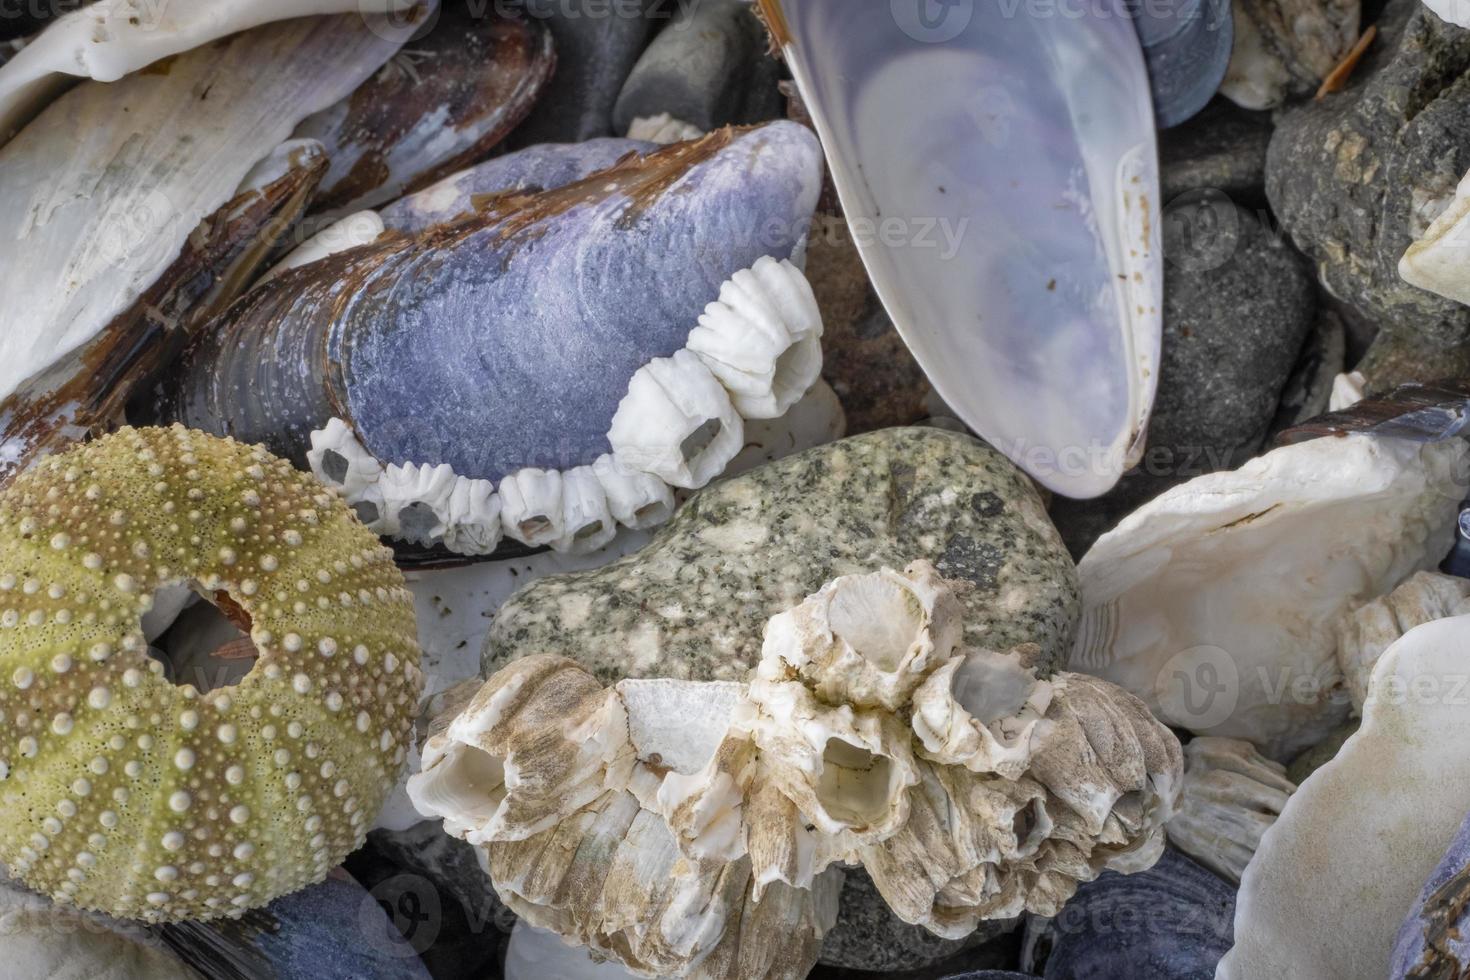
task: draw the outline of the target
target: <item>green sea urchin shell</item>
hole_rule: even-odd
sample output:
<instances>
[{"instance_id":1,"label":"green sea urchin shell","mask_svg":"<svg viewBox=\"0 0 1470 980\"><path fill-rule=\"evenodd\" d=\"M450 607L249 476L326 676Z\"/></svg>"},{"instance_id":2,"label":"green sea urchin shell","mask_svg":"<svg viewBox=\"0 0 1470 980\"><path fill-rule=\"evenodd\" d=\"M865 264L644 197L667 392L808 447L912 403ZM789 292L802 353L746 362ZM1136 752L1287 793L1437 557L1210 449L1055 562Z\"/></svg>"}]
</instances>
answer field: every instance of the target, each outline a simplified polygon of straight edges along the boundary
<instances>
[{"instance_id":1,"label":"green sea urchin shell","mask_svg":"<svg viewBox=\"0 0 1470 980\"><path fill-rule=\"evenodd\" d=\"M58 900L120 916L155 920L206 919L240 912L319 880L361 841L401 767L422 681L412 599L388 552L337 497L265 450L177 428L124 431L38 464L0 493L0 858L25 884ZM204 693L169 681L148 653L139 621L161 586L185 582L227 594L249 615L258 661L238 685Z\"/></svg>"}]
</instances>

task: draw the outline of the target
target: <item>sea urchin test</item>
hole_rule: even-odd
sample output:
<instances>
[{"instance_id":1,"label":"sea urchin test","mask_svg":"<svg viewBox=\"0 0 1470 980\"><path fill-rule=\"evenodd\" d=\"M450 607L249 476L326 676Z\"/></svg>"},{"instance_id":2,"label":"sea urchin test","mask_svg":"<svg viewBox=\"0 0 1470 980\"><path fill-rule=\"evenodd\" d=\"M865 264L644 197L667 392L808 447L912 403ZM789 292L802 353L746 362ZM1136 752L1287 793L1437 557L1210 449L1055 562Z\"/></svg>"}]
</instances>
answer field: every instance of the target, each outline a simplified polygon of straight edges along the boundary
<instances>
[{"instance_id":1,"label":"sea urchin test","mask_svg":"<svg viewBox=\"0 0 1470 980\"><path fill-rule=\"evenodd\" d=\"M388 552L331 491L264 450L178 428L122 431L45 461L16 479L0 497L0 860L24 883L60 902L131 918L166 921L235 915L323 878L364 836L403 762L422 682L412 600ZM157 590L185 584L211 597L247 627L259 659L238 685L205 691L166 679L162 663L150 657L140 622Z\"/></svg>"}]
</instances>

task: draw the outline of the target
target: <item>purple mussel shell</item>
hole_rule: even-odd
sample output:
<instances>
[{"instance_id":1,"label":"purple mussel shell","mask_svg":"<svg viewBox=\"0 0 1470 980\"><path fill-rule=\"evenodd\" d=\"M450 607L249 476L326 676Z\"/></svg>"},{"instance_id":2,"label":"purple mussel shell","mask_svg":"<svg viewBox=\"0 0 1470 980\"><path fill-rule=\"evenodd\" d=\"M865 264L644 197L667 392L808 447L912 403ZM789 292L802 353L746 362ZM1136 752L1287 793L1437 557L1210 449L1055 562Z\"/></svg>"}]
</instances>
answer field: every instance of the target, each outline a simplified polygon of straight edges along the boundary
<instances>
[{"instance_id":1,"label":"purple mussel shell","mask_svg":"<svg viewBox=\"0 0 1470 980\"><path fill-rule=\"evenodd\" d=\"M815 136L803 126L783 121L750 130L726 129L622 163L577 183L539 194L502 196L475 217L407 234L389 233L372 243L284 273L255 288L221 316L186 354L167 414L196 428L261 443L302 463L313 431L335 416L350 423L366 449L384 463L450 464L460 476L496 481L526 466L562 470L591 463L611 450L606 434L634 373L648 361L677 352L725 280L765 256L789 259L804 245L820 189L823 157Z\"/></svg>"},{"instance_id":2,"label":"purple mussel shell","mask_svg":"<svg viewBox=\"0 0 1470 980\"><path fill-rule=\"evenodd\" d=\"M546 144L531 147L490 160L454 174L417 193L401 198L381 210L380 215L387 229L412 233L477 212L495 196L508 193L534 193L558 188L584 179L594 173L611 167L630 154L643 155L658 148L654 143L608 137L574 144Z\"/></svg>"},{"instance_id":3,"label":"purple mussel shell","mask_svg":"<svg viewBox=\"0 0 1470 980\"><path fill-rule=\"evenodd\" d=\"M1443 859L1431 874L1395 938L1391 960L1390 980L1419 980L1460 978L1470 974L1470 819L1466 819L1451 842Z\"/></svg>"},{"instance_id":4,"label":"purple mussel shell","mask_svg":"<svg viewBox=\"0 0 1470 980\"><path fill-rule=\"evenodd\" d=\"M1216 964L1233 945L1234 890L1223 880L1173 849L1167 849L1158 863L1150 870L1130 875L1106 872L1094 882L1083 884L1061 912L1045 926L1037 944L1038 954L1046 956L1042 975L1049 980L1213 980Z\"/></svg>"}]
</instances>

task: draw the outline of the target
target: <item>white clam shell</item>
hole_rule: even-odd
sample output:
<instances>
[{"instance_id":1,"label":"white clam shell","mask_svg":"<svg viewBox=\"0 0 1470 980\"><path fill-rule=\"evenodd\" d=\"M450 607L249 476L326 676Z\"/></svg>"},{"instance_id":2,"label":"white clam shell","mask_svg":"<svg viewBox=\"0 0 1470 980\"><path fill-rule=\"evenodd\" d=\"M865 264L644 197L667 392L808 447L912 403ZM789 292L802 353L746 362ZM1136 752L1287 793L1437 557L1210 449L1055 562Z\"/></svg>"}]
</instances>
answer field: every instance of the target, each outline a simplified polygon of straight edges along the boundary
<instances>
[{"instance_id":1,"label":"white clam shell","mask_svg":"<svg viewBox=\"0 0 1470 980\"><path fill-rule=\"evenodd\" d=\"M406 10L414 4L400 0L168 0L162 3L145 0L103 0L60 17L0 68L0 143L67 87L71 75L110 83L169 56L200 47L222 37L271 22L317 14L377 14ZM412 29L375 18L374 31L398 35L399 44L412 34Z\"/></svg>"},{"instance_id":2,"label":"white clam shell","mask_svg":"<svg viewBox=\"0 0 1470 980\"><path fill-rule=\"evenodd\" d=\"M822 139L845 212L878 295L938 392L965 422L1048 487L1071 497L1103 494L1140 455L1157 380L1161 324L1162 268L1154 122L1148 80L1132 20L1111 0L1054 16L1029 16L992 3L898 4L872 16L853 16L847 0L761 0Z\"/></svg>"},{"instance_id":3,"label":"white clam shell","mask_svg":"<svg viewBox=\"0 0 1470 980\"><path fill-rule=\"evenodd\" d=\"M1290 799L1243 873L1235 914L1235 946L1217 966L1217 980L1255 980L1264 976L1320 980L1387 976L1396 930L1470 809L1470 711L1466 710L1467 649L1470 645L1470 616L1432 622L1412 630L1390 648L1374 670L1362 728L1343 745L1336 757L1311 775Z\"/></svg>"},{"instance_id":4,"label":"white clam shell","mask_svg":"<svg viewBox=\"0 0 1470 980\"><path fill-rule=\"evenodd\" d=\"M1281 760L1316 742L1345 719L1350 708L1337 662L1333 624L1344 611L1388 592L1417 571L1436 566L1452 545L1457 507L1466 494L1466 445L1458 439L1436 445L1354 434L1281 447L1233 471L1210 474L1169 490L1106 533L1079 563L1084 608L1071 666L1110 680L1142 698L1163 720L1198 733L1251 740L1269 757Z\"/></svg>"}]
</instances>

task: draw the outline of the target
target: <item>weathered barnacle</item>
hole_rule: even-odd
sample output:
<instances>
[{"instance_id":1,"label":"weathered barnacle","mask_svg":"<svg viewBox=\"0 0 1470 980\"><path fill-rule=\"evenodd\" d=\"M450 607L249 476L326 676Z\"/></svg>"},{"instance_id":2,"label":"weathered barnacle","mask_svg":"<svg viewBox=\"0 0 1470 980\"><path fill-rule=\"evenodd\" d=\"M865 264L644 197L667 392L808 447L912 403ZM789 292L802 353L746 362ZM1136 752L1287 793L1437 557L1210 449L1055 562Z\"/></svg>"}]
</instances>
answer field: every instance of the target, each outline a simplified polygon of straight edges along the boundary
<instances>
[{"instance_id":1,"label":"weathered barnacle","mask_svg":"<svg viewBox=\"0 0 1470 980\"><path fill-rule=\"evenodd\" d=\"M628 392L619 405L608 433L608 440L618 458L627 465L654 474L671 485L691 489L701 488L720 473L743 445L743 422L724 387L701 359L685 348L668 358L655 358L637 371L629 382Z\"/></svg>"},{"instance_id":2,"label":"weathered barnacle","mask_svg":"<svg viewBox=\"0 0 1470 980\"><path fill-rule=\"evenodd\" d=\"M265 451L178 428L122 431L38 464L0 494L0 857L16 877L57 901L121 916L157 920L200 919L236 914L320 879L361 841L403 763L422 681L411 597L385 548L318 482ZM206 691L165 679L163 663L150 658L140 622L155 592L185 584L218 601L248 630L258 661L238 684Z\"/></svg>"},{"instance_id":3,"label":"weathered barnacle","mask_svg":"<svg viewBox=\"0 0 1470 980\"><path fill-rule=\"evenodd\" d=\"M1184 747L1186 766L1179 806L1165 828L1171 843L1222 877L1236 883L1259 846L1264 833L1273 825L1296 786L1286 775L1285 767L1261 756L1250 743L1240 740L1198 736Z\"/></svg>"},{"instance_id":4,"label":"weathered barnacle","mask_svg":"<svg viewBox=\"0 0 1470 980\"><path fill-rule=\"evenodd\" d=\"M813 386L822 370L822 320L812 288L795 264L766 256L751 268L737 273L721 287L720 298L709 305L690 334L687 346L728 390L735 409L746 419L771 419L781 416Z\"/></svg>"},{"instance_id":5,"label":"weathered barnacle","mask_svg":"<svg viewBox=\"0 0 1470 980\"><path fill-rule=\"evenodd\" d=\"M934 673L912 694L912 726L922 745L921 756L942 764L961 765L974 771L1015 778L1025 771L1040 740L1041 721L1051 701L1052 687L1024 666L1019 651L1003 654L973 649L962 658L952 659Z\"/></svg>"},{"instance_id":6,"label":"weathered barnacle","mask_svg":"<svg viewBox=\"0 0 1470 980\"><path fill-rule=\"evenodd\" d=\"M1417 626L1433 621L1470 612L1470 580L1429 571L1417 573L1387 595L1370 601L1342 614L1335 623L1338 665L1341 670L1356 714L1361 715L1368 692L1369 681L1377 662L1384 652L1405 633Z\"/></svg>"},{"instance_id":7,"label":"weathered barnacle","mask_svg":"<svg viewBox=\"0 0 1470 980\"><path fill-rule=\"evenodd\" d=\"M1128 871L1147 868L1163 849L1162 829L1178 791L1182 761L1177 741L1135 697L1093 677L1061 673L1044 682L1020 666L1021 654L952 653L962 629L954 588L924 562L905 571L841 577L769 625L765 657L749 683L632 679L605 688L576 662L551 653L515 660L436 724L407 792L423 816L444 819L445 830L478 846L498 894L524 919L641 973L676 977L803 978L815 961L820 938L835 920L840 865L862 864L897 915L945 937L965 936L985 918L1054 913L1078 886L1107 868ZM919 695L928 698L930 723L917 721ZM994 727L988 740L961 726ZM932 752L921 743L920 728L938 747ZM941 712L938 700L963 701Z\"/></svg>"},{"instance_id":8,"label":"weathered barnacle","mask_svg":"<svg viewBox=\"0 0 1470 980\"><path fill-rule=\"evenodd\" d=\"M825 702L898 710L929 673L949 659L960 640L962 610L951 589L928 561L912 563L901 575L886 569L878 573L838 577L793 609L772 617L767 624L758 673L765 680L780 680L794 674L810 685Z\"/></svg>"}]
</instances>

